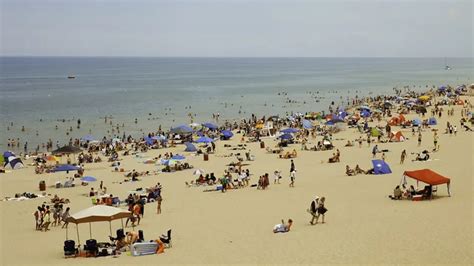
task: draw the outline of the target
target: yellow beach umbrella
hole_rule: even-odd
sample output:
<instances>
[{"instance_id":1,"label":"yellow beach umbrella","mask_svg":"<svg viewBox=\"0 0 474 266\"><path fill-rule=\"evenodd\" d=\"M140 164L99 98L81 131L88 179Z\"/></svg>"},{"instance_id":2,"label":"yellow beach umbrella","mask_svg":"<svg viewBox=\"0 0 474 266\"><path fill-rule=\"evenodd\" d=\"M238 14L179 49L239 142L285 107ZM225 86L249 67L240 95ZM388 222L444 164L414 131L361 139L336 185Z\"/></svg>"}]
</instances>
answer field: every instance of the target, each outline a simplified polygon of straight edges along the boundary
<instances>
[{"instance_id":1,"label":"yellow beach umbrella","mask_svg":"<svg viewBox=\"0 0 474 266\"><path fill-rule=\"evenodd\" d=\"M428 101L430 98L430 96L426 95L422 95L424 96L420 96L418 99L422 101Z\"/></svg>"}]
</instances>

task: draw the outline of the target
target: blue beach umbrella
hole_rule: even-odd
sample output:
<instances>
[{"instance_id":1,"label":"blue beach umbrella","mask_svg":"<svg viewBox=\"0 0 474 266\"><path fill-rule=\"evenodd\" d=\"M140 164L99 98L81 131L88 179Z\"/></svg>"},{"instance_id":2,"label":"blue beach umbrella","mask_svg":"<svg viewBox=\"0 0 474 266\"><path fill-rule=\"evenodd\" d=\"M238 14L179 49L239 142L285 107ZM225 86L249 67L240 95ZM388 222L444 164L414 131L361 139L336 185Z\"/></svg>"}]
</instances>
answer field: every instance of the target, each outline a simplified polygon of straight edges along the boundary
<instances>
[{"instance_id":1,"label":"blue beach umbrella","mask_svg":"<svg viewBox=\"0 0 474 266\"><path fill-rule=\"evenodd\" d=\"M153 139L149 137L145 137L144 139L147 145L153 145L154 140Z\"/></svg>"},{"instance_id":2,"label":"blue beach umbrella","mask_svg":"<svg viewBox=\"0 0 474 266\"><path fill-rule=\"evenodd\" d=\"M196 140L197 143L207 143L214 142L214 140L213 139L206 136L203 136Z\"/></svg>"},{"instance_id":3,"label":"blue beach umbrella","mask_svg":"<svg viewBox=\"0 0 474 266\"><path fill-rule=\"evenodd\" d=\"M291 133L295 133L299 132L299 129L293 128L287 128L280 131L281 132L286 134Z\"/></svg>"},{"instance_id":4,"label":"blue beach umbrella","mask_svg":"<svg viewBox=\"0 0 474 266\"><path fill-rule=\"evenodd\" d=\"M196 152L197 150L195 146L191 143L190 142L186 142L185 145L186 146L185 151L188 152Z\"/></svg>"},{"instance_id":5,"label":"blue beach umbrella","mask_svg":"<svg viewBox=\"0 0 474 266\"><path fill-rule=\"evenodd\" d=\"M370 111L364 110L360 113L361 117L362 117L366 118L371 116L371 113L369 112Z\"/></svg>"},{"instance_id":6,"label":"blue beach umbrella","mask_svg":"<svg viewBox=\"0 0 474 266\"><path fill-rule=\"evenodd\" d=\"M420 118L416 118L412 120L412 125L417 126L421 125L422 122Z\"/></svg>"},{"instance_id":7,"label":"blue beach umbrella","mask_svg":"<svg viewBox=\"0 0 474 266\"><path fill-rule=\"evenodd\" d=\"M172 128L171 127L171 132L174 133L181 134L192 133L193 131L194 130L190 127L186 125L179 125L179 126Z\"/></svg>"},{"instance_id":8,"label":"blue beach umbrella","mask_svg":"<svg viewBox=\"0 0 474 266\"><path fill-rule=\"evenodd\" d=\"M172 155L171 159L176 160L184 160L185 158L185 156L177 154L173 156Z\"/></svg>"},{"instance_id":9,"label":"blue beach umbrella","mask_svg":"<svg viewBox=\"0 0 474 266\"><path fill-rule=\"evenodd\" d=\"M94 182L98 180L94 177L90 176L85 176L81 178L81 181L86 182Z\"/></svg>"},{"instance_id":10,"label":"blue beach umbrella","mask_svg":"<svg viewBox=\"0 0 474 266\"><path fill-rule=\"evenodd\" d=\"M312 123L311 122L311 121L305 119L302 123L304 128L307 129L312 129L313 127Z\"/></svg>"},{"instance_id":11,"label":"blue beach umbrella","mask_svg":"<svg viewBox=\"0 0 474 266\"><path fill-rule=\"evenodd\" d=\"M385 161L381 160L372 160L372 162L374 169L374 173L377 175L384 174L388 174L392 173L392 172L389 166Z\"/></svg>"},{"instance_id":12,"label":"blue beach umbrella","mask_svg":"<svg viewBox=\"0 0 474 266\"><path fill-rule=\"evenodd\" d=\"M75 171L79 170L79 167L72 165L67 164L63 165L59 165L56 167L54 169L55 172L64 171Z\"/></svg>"},{"instance_id":13,"label":"blue beach umbrella","mask_svg":"<svg viewBox=\"0 0 474 266\"><path fill-rule=\"evenodd\" d=\"M234 134L229 130L222 130L221 133L224 137L228 139L229 138L231 138Z\"/></svg>"},{"instance_id":14,"label":"blue beach umbrella","mask_svg":"<svg viewBox=\"0 0 474 266\"><path fill-rule=\"evenodd\" d=\"M207 128L212 129L210 130L214 130L218 128L218 126L212 123L203 123L202 125Z\"/></svg>"},{"instance_id":15,"label":"blue beach umbrella","mask_svg":"<svg viewBox=\"0 0 474 266\"><path fill-rule=\"evenodd\" d=\"M292 135L287 133L288 134L284 134L278 137L281 138L279 139L286 140L293 139L293 136Z\"/></svg>"}]
</instances>

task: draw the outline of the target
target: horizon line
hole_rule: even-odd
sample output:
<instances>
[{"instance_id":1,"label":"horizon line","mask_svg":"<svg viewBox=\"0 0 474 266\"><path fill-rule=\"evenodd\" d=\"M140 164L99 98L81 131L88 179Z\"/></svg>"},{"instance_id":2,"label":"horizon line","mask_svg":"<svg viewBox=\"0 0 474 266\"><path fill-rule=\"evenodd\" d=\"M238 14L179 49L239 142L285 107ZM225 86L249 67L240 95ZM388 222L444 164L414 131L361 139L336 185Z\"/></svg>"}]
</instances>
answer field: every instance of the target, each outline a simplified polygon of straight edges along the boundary
<instances>
[{"instance_id":1,"label":"horizon line","mask_svg":"<svg viewBox=\"0 0 474 266\"><path fill-rule=\"evenodd\" d=\"M241 58L245 58L266 59L264 58L273 59L292 59L331 58L403 58L407 59L424 58L451 58L456 59L458 58L469 59L467 58L474 59L474 56L154 56L156 55L151 56L137 55L139 56L127 55L0 55L0 58L30 58L34 57L41 58L103 58L199 58L206 59L204 58L215 59L226 59L233 58L237 59Z\"/></svg>"}]
</instances>

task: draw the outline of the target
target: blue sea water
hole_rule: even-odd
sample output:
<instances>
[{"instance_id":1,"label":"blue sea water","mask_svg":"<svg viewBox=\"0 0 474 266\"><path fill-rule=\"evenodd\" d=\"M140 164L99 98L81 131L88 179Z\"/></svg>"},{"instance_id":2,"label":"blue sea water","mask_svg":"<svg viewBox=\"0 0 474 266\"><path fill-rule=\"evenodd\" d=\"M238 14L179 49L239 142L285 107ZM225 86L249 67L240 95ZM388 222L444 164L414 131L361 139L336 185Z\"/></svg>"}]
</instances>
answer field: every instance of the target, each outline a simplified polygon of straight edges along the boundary
<instances>
[{"instance_id":1,"label":"blue sea water","mask_svg":"<svg viewBox=\"0 0 474 266\"><path fill-rule=\"evenodd\" d=\"M190 122L189 113L195 115L194 122L211 122L213 113L220 112L221 120L249 117L251 113L262 114L284 114L291 111L301 112L326 110L331 101L342 102L349 97L386 93L390 93L394 87L413 86L420 90L428 86L446 84L455 85L473 82L474 76L473 58L448 58L447 62L453 70L444 70L445 58L125 58L93 57L0 57L0 104L1 108L0 149L6 149L7 138L20 138L21 143L28 141L30 150L48 139L59 140L63 143L71 137L78 138L90 132L98 138L112 135L110 123L104 124L103 116L113 116L113 125L120 124L120 136L124 133L139 136L162 125L163 128ZM320 92L318 103L308 92ZM81 129L76 128L77 118L81 119ZM66 130L73 126L73 131L66 135ZM286 96L278 95L278 92L287 92ZM287 103L288 97L297 103ZM63 118L67 122L57 122ZM76 79L67 79L73 75Z\"/></svg>"}]
</instances>

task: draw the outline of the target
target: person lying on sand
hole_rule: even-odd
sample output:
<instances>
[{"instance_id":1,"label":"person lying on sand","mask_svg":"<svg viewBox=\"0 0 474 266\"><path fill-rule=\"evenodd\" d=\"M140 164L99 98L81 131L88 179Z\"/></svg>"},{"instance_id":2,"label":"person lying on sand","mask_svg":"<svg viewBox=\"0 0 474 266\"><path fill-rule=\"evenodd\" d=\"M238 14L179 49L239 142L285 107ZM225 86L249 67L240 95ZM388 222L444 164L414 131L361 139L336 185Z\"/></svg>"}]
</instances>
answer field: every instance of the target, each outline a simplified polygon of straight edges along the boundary
<instances>
[{"instance_id":1,"label":"person lying on sand","mask_svg":"<svg viewBox=\"0 0 474 266\"><path fill-rule=\"evenodd\" d=\"M355 175L355 171L348 166L350 165L346 165L346 175L350 176L354 176Z\"/></svg>"},{"instance_id":2,"label":"person lying on sand","mask_svg":"<svg viewBox=\"0 0 474 266\"><path fill-rule=\"evenodd\" d=\"M285 224L284 220L282 219L280 224L276 224L273 229L273 233L284 233L289 232L293 223L293 220L291 219L288 220L288 224Z\"/></svg>"}]
</instances>

